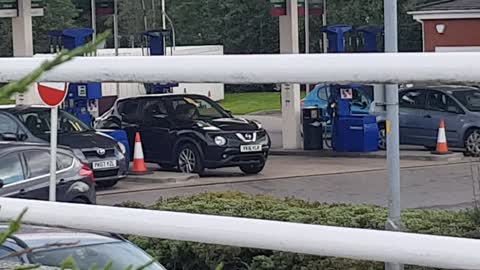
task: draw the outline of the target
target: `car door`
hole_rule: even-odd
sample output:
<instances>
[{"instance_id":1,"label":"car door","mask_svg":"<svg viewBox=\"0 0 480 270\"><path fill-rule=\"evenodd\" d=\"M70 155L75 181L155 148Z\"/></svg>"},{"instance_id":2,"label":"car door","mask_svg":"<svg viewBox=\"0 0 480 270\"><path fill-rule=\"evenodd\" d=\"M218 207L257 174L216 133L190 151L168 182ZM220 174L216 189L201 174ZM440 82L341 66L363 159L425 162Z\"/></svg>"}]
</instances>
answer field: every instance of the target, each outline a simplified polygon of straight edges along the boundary
<instances>
[{"instance_id":1,"label":"car door","mask_svg":"<svg viewBox=\"0 0 480 270\"><path fill-rule=\"evenodd\" d=\"M135 136L138 130L139 126L142 122L142 118L143 116L139 105L141 100L137 99L127 99L120 101L117 105L117 110L119 115L121 119L121 127L127 134L130 149L134 150ZM133 160L133 151L131 151L131 155L130 160Z\"/></svg>"},{"instance_id":2,"label":"car door","mask_svg":"<svg viewBox=\"0 0 480 270\"><path fill-rule=\"evenodd\" d=\"M422 145L429 139L428 138L424 125L427 119L424 119L425 111L426 91L422 89L412 89L410 90L402 91L399 95L399 103L400 107L399 112L400 140L402 144Z\"/></svg>"},{"instance_id":3,"label":"car door","mask_svg":"<svg viewBox=\"0 0 480 270\"><path fill-rule=\"evenodd\" d=\"M3 183L3 186L0 190L0 196L7 197L18 197L22 191L29 187L30 185L26 179L27 179L26 167L24 163L23 158L20 154L15 152L4 155L0 157L0 179Z\"/></svg>"},{"instance_id":4,"label":"car door","mask_svg":"<svg viewBox=\"0 0 480 270\"><path fill-rule=\"evenodd\" d=\"M442 119L445 121L447 142L451 145L460 145L460 133L464 120L465 114L457 102L445 93L437 90L430 90L427 94L427 103L426 107L427 109L424 116L424 118L429 120L424 122L428 133L429 139L427 146L434 147L436 144L440 122Z\"/></svg>"},{"instance_id":5,"label":"car door","mask_svg":"<svg viewBox=\"0 0 480 270\"><path fill-rule=\"evenodd\" d=\"M144 154L146 161L159 162L168 162L172 160L171 154L174 142L172 139L172 134L171 130L173 126L173 123L170 119L166 105L165 99L161 98L151 98L149 99L145 99L141 104L143 115L143 121L139 129L141 134Z\"/></svg>"},{"instance_id":6,"label":"car door","mask_svg":"<svg viewBox=\"0 0 480 270\"><path fill-rule=\"evenodd\" d=\"M27 178L30 184L28 188L26 188L21 196L23 198L29 199L48 200L49 198L49 187L50 165L50 153L46 150L31 150L23 152L27 169Z\"/></svg>"}]
</instances>

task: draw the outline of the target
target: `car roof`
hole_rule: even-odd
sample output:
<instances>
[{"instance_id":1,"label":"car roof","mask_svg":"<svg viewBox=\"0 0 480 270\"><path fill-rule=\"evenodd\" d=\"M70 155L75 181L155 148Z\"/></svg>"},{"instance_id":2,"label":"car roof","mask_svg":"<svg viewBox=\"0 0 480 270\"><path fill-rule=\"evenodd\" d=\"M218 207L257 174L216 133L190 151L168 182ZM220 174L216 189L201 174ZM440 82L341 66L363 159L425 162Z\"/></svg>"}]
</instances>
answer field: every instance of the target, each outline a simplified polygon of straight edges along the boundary
<instances>
[{"instance_id":1,"label":"car roof","mask_svg":"<svg viewBox=\"0 0 480 270\"><path fill-rule=\"evenodd\" d=\"M164 94L153 94L139 95L125 98L121 98L116 101L119 102L124 100L135 99L149 98L168 97L201 97L208 98L204 95L194 94L179 94L171 93L168 93Z\"/></svg>"},{"instance_id":2,"label":"car roof","mask_svg":"<svg viewBox=\"0 0 480 270\"><path fill-rule=\"evenodd\" d=\"M0 110L3 110L11 113L15 113L19 112L35 110L45 110L50 109L50 107L43 105L2 105L1 107L0 105Z\"/></svg>"},{"instance_id":3,"label":"car roof","mask_svg":"<svg viewBox=\"0 0 480 270\"><path fill-rule=\"evenodd\" d=\"M21 246L33 247L42 246L49 243L74 243L78 246L107 243L117 242L121 242L122 239L112 234L78 230L32 225L22 225L21 229L11 237ZM0 223L0 232L7 231L9 225L5 223Z\"/></svg>"},{"instance_id":4,"label":"car roof","mask_svg":"<svg viewBox=\"0 0 480 270\"><path fill-rule=\"evenodd\" d=\"M8 141L4 141L0 139L0 150L22 150L43 149L49 149L50 145L47 143L28 142ZM68 147L58 145L58 149L62 151L67 151L71 154L72 154L72 150Z\"/></svg>"},{"instance_id":5,"label":"car roof","mask_svg":"<svg viewBox=\"0 0 480 270\"><path fill-rule=\"evenodd\" d=\"M453 91L451 92L460 91L468 91L475 90L480 91L480 89L475 87L462 85L439 85L435 86L423 86L425 87L420 86L416 86L409 88L405 88L401 91L412 90L424 89L429 90L448 91Z\"/></svg>"}]
</instances>

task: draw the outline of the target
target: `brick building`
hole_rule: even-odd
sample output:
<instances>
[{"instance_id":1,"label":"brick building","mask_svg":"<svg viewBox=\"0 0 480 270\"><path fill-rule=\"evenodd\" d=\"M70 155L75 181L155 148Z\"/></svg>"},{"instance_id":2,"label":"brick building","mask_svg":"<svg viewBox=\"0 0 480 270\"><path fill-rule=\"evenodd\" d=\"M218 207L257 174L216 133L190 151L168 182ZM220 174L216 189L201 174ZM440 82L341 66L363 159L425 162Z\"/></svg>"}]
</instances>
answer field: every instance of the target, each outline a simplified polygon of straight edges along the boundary
<instances>
[{"instance_id":1,"label":"brick building","mask_svg":"<svg viewBox=\"0 0 480 270\"><path fill-rule=\"evenodd\" d=\"M408 12L414 19L422 23L423 33L423 50L427 52L442 52L465 51L480 51L480 0L445 0L432 3L418 7L416 11Z\"/></svg>"}]
</instances>

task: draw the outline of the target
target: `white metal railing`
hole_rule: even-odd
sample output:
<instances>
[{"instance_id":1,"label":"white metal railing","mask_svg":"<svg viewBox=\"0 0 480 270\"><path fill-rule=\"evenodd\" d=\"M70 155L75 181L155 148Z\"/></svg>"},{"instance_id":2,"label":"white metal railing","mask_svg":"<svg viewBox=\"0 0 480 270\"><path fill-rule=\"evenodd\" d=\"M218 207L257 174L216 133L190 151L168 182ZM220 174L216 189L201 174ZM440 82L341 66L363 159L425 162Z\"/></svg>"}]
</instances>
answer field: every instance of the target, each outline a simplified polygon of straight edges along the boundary
<instances>
[{"instance_id":1,"label":"white metal railing","mask_svg":"<svg viewBox=\"0 0 480 270\"><path fill-rule=\"evenodd\" d=\"M132 82L229 83L241 84L252 83L303 83L336 82L375 83L438 82L448 83L455 82L473 82L480 81L480 53L405 53L403 54L345 54L307 55L244 55L210 56L144 57L90 57L78 58L47 73L42 79L43 81L96 82ZM44 59L30 58L0 58L0 82L6 82L20 79L24 75L31 71L41 63Z\"/></svg>"},{"instance_id":2,"label":"white metal railing","mask_svg":"<svg viewBox=\"0 0 480 270\"><path fill-rule=\"evenodd\" d=\"M101 206L94 206L0 198L0 221L15 219L23 209L28 208L24 221L28 223L65 227L77 229L103 231L167 239L273 250L325 256L331 256L365 260L382 261L443 268L460 269L480 269L480 257L477 253L480 249L480 240L476 240L416 234L310 225L261 220L146 210Z\"/></svg>"},{"instance_id":3,"label":"white metal railing","mask_svg":"<svg viewBox=\"0 0 480 270\"><path fill-rule=\"evenodd\" d=\"M118 208L113 207L66 204L0 198L0 219L5 220L14 218L26 207L30 208L24 221L32 223L112 232L178 240L193 241L215 244L276 250L326 256L333 256L365 260L383 261L443 268L480 269L480 240L453 238L436 236L287 223L271 221ZM384 83L426 82L445 83L463 83L480 81L480 53L456 53L434 54L415 53L411 54L346 54L324 55L256 55L226 56L129 57L112 57L78 58L45 74L41 81L98 82L119 82L240 83L306 83L329 82ZM0 58L0 83L18 80L39 65L44 59L32 58Z\"/></svg>"}]
</instances>

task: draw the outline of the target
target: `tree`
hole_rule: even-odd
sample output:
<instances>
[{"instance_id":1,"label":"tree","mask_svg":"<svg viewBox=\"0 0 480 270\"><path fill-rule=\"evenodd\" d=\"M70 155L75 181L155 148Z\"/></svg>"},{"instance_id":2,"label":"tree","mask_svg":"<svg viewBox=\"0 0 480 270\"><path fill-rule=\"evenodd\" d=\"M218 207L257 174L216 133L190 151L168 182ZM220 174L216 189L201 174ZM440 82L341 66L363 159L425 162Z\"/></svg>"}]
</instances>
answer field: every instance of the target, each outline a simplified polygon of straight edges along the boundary
<instances>
[{"instance_id":1,"label":"tree","mask_svg":"<svg viewBox=\"0 0 480 270\"><path fill-rule=\"evenodd\" d=\"M10 56L13 54L12 47L12 37L11 30L12 32L11 20L9 19L0 19L0 57Z\"/></svg>"},{"instance_id":2,"label":"tree","mask_svg":"<svg viewBox=\"0 0 480 270\"><path fill-rule=\"evenodd\" d=\"M33 24L34 50L37 53L46 53L50 52L49 47L48 31L55 30L61 30L75 26L74 22L79 13L76 7L71 0L45 0L45 7L44 16L40 17L33 17Z\"/></svg>"}]
</instances>

